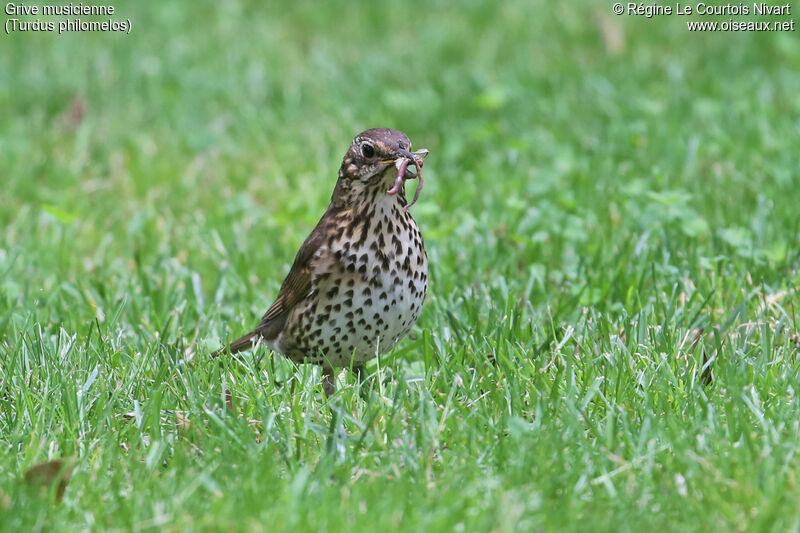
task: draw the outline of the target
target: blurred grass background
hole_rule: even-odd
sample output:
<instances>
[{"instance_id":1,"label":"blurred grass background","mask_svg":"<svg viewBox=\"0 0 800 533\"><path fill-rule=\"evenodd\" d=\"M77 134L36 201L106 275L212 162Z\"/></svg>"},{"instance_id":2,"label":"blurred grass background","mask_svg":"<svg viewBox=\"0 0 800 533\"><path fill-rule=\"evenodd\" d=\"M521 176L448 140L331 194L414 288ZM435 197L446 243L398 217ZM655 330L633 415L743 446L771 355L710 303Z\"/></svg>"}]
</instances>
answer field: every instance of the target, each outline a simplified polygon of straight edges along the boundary
<instances>
[{"instance_id":1,"label":"blurred grass background","mask_svg":"<svg viewBox=\"0 0 800 533\"><path fill-rule=\"evenodd\" d=\"M800 159L800 46L796 33L689 33L682 18L615 17L606 2L530 2L278 3L197 1L161 3L117 2L114 19L132 19L132 34L3 34L0 59L0 324L0 514L7 530L72 528L279 530L398 530L667 529L797 529L800 524L797 379L798 179ZM296 367L262 352L218 365L187 367L181 359L244 332L269 305L300 244L327 205L342 155L356 132L375 126L399 128L430 152L423 195L414 209L432 260L430 296L415 332L373 370L378 384L363 401L351 379L328 411L311 368ZM60 505L21 490L21 473L37 461L71 456L77 467ZM225 410L224 389L233 391L236 416Z\"/></svg>"}]
</instances>

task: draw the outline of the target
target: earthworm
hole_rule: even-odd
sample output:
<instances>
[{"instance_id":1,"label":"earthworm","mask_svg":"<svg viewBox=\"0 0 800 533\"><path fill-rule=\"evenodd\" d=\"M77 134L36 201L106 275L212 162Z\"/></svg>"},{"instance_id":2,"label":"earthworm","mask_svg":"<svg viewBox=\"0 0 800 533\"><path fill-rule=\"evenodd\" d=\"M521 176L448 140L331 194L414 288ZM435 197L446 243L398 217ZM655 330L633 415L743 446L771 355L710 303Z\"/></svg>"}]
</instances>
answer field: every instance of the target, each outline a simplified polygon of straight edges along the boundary
<instances>
[{"instance_id":1,"label":"earthworm","mask_svg":"<svg viewBox=\"0 0 800 533\"><path fill-rule=\"evenodd\" d=\"M408 165L410 160L406 158L402 161L398 170L398 174L393 186L390 190L387 191L387 194L391 195L395 195L400 189L400 187L403 183L403 179Z\"/></svg>"},{"instance_id":2,"label":"earthworm","mask_svg":"<svg viewBox=\"0 0 800 533\"><path fill-rule=\"evenodd\" d=\"M418 181L413 200L404 207L404 211L407 211L418 199L421 190L423 186L423 181L421 171L422 162L416 157L403 159L398 170L398 175L392 188L386 192L390 195L396 194L399 192L404 180L408 165L412 162L416 169L416 177Z\"/></svg>"}]
</instances>

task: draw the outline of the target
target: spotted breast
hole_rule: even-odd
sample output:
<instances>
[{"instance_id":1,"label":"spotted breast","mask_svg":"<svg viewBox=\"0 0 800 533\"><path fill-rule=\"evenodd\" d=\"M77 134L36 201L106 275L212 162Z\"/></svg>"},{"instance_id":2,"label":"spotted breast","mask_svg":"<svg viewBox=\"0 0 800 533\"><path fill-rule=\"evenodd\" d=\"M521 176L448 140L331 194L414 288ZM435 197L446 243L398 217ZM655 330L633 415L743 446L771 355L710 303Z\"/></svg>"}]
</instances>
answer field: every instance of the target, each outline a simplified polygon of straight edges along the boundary
<instances>
[{"instance_id":1,"label":"spotted breast","mask_svg":"<svg viewBox=\"0 0 800 533\"><path fill-rule=\"evenodd\" d=\"M397 199L384 194L354 211L346 211L332 216L338 229L329 228L327 241L312 259L314 274L310 296L293 310L288 320L288 325L274 341L274 349L292 359L336 367L360 364L391 349L411 328L419 316L427 290L428 264L423 240L415 220Z\"/></svg>"}]
</instances>

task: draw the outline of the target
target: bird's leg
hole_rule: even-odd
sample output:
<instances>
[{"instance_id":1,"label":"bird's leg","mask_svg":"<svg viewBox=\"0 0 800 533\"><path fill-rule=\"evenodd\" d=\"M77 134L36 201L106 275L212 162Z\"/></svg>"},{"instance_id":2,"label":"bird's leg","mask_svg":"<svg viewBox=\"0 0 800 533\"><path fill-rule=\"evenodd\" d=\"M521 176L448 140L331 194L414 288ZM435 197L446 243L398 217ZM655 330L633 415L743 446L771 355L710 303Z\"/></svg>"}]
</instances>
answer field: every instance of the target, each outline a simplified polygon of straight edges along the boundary
<instances>
[{"instance_id":1,"label":"bird's leg","mask_svg":"<svg viewBox=\"0 0 800 533\"><path fill-rule=\"evenodd\" d=\"M325 366L323 369L323 389L325 393L328 398L332 397L335 392L335 380L334 371L332 367Z\"/></svg>"}]
</instances>

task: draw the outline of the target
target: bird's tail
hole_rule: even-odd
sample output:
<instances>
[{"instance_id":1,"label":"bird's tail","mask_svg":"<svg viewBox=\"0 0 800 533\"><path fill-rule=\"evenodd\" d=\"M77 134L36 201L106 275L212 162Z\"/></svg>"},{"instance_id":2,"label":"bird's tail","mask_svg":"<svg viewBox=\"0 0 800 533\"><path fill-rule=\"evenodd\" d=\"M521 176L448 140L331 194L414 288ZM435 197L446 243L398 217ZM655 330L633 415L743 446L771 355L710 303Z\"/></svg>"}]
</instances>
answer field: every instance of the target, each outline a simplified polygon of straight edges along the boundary
<instances>
[{"instance_id":1,"label":"bird's tail","mask_svg":"<svg viewBox=\"0 0 800 533\"><path fill-rule=\"evenodd\" d=\"M232 342L229 347L223 348L210 354L210 358L215 358L225 354L233 354L252 347L254 343L252 339L257 339L259 335L257 331L253 331Z\"/></svg>"}]
</instances>

